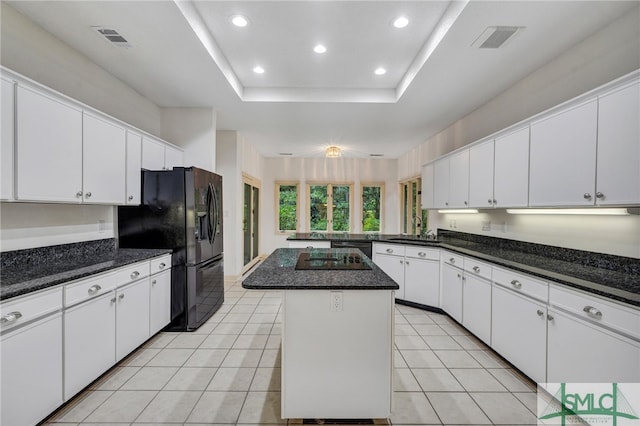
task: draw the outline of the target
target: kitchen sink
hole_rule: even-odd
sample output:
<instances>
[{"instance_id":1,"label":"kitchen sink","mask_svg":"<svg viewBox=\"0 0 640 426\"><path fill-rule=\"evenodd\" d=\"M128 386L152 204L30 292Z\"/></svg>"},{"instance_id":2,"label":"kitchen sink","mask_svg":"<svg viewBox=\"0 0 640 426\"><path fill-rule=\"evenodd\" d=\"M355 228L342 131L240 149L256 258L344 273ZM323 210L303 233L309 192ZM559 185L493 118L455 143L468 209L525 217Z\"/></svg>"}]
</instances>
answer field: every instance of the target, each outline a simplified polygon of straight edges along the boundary
<instances>
[{"instance_id":1,"label":"kitchen sink","mask_svg":"<svg viewBox=\"0 0 640 426\"><path fill-rule=\"evenodd\" d=\"M417 242L429 242L438 243L439 241L438 239L432 238L426 238L412 237L406 236L408 237L398 237L388 238L389 241L396 241Z\"/></svg>"}]
</instances>

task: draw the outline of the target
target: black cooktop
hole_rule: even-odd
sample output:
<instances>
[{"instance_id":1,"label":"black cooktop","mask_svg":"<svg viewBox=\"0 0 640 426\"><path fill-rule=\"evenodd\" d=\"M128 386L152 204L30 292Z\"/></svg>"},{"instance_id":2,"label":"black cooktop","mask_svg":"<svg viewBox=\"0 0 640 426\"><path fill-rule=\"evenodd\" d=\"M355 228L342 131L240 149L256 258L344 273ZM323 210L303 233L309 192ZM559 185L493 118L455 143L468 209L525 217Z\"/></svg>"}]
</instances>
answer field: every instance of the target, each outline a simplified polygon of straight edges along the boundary
<instances>
[{"instance_id":1,"label":"black cooktop","mask_svg":"<svg viewBox=\"0 0 640 426\"><path fill-rule=\"evenodd\" d=\"M356 253L330 253L301 253L298 258L295 268L297 270L370 270L371 266L366 263L360 254Z\"/></svg>"}]
</instances>

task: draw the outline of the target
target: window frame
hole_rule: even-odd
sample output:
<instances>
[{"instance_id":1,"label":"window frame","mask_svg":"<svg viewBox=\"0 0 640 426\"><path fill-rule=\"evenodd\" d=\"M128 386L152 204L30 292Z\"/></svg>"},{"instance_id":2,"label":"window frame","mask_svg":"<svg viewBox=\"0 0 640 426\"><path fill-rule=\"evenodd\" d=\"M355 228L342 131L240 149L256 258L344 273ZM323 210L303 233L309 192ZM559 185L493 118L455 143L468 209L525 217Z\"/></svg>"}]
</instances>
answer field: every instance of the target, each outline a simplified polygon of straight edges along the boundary
<instances>
[{"instance_id":1,"label":"window frame","mask_svg":"<svg viewBox=\"0 0 640 426\"><path fill-rule=\"evenodd\" d=\"M417 175L403 180L399 182L399 192L400 230L401 233L418 236L427 231L428 224L424 220L423 210L421 204L421 197L422 185L421 176ZM407 207L409 207L405 211L404 198L404 191L406 185L410 193L411 189L411 185L416 182L416 196ZM413 216L412 215L414 206L416 206L416 212L419 216L421 220L421 226L419 227L414 224ZM403 226L407 223L407 229Z\"/></svg>"},{"instance_id":2,"label":"window frame","mask_svg":"<svg viewBox=\"0 0 640 426\"><path fill-rule=\"evenodd\" d=\"M333 182L320 181L318 182L310 181L306 183L306 192L305 196L306 208L306 228L308 232L319 233L332 233L336 232L343 233L350 233L354 232L354 182L341 182L343 181ZM316 230L311 231L311 186L327 186L327 196L332 198L333 186L349 186L349 231L333 231L333 209L327 209L327 225L331 224L331 229L324 230L320 231Z\"/></svg>"},{"instance_id":3,"label":"window frame","mask_svg":"<svg viewBox=\"0 0 640 426\"><path fill-rule=\"evenodd\" d=\"M361 182L360 187L360 197L359 210L361 217L361 232L365 234L370 234L383 233L385 222L385 213L384 215L385 207L385 182ZM380 229L377 231L364 231L364 187L380 187L380 216L379 220L380 224Z\"/></svg>"},{"instance_id":4,"label":"window frame","mask_svg":"<svg viewBox=\"0 0 640 426\"><path fill-rule=\"evenodd\" d=\"M274 183L275 187L275 234L280 235L292 232L299 232L300 226L300 222L301 210L300 201L301 197L300 190L300 181L277 181ZM279 220L280 214L280 196L280 186L296 186L296 229L290 230L280 230L280 224Z\"/></svg>"}]
</instances>

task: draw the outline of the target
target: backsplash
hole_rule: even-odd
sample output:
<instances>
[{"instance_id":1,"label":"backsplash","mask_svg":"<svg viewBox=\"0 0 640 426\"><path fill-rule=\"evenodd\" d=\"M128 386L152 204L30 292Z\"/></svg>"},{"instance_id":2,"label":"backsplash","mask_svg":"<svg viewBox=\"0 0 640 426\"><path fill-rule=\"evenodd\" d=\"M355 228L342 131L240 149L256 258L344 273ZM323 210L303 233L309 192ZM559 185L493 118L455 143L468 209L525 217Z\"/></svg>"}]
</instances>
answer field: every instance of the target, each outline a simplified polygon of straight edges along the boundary
<instances>
[{"instance_id":1,"label":"backsplash","mask_svg":"<svg viewBox=\"0 0 640 426\"><path fill-rule=\"evenodd\" d=\"M485 245L495 246L498 249L511 250L577 264L636 275L640 275L640 260L635 258L593 252L560 247L548 245L501 238L447 230L439 228L437 233L439 238L443 240L452 239L481 243Z\"/></svg>"}]
</instances>

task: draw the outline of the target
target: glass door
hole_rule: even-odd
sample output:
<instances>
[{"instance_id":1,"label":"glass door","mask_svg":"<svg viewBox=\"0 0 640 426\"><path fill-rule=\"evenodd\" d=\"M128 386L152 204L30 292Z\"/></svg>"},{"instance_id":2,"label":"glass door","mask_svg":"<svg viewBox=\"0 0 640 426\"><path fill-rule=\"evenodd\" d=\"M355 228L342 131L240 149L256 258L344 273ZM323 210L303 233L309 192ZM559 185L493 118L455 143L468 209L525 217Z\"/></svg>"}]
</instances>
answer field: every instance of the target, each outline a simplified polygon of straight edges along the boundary
<instances>
[{"instance_id":1,"label":"glass door","mask_svg":"<svg viewBox=\"0 0 640 426\"><path fill-rule=\"evenodd\" d=\"M243 179L243 265L246 267L254 262L258 258L259 252L259 212L260 192L259 181L244 174Z\"/></svg>"}]
</instances>

